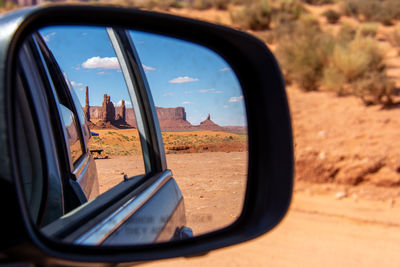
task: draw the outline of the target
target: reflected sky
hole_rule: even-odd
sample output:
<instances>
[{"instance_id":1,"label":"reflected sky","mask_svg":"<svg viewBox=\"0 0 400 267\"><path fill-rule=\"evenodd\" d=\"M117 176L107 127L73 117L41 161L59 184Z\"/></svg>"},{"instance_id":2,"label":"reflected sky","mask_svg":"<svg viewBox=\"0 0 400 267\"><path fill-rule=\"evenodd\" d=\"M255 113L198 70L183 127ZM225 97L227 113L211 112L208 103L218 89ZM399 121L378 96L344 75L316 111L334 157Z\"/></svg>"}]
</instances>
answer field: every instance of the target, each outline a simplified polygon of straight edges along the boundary
<instances>
[{"instance_id":1,"label":"reflected sky","mask_svg":"<svg viewBox=\"0 0 400 267\"><path fill-rule=\"evenodd\" d=\"M147 77L154 100L155 105L161 107L174 107L181 106L185 107L188 121L195 125L198 124L210 114L213 121L222 126L235 125L246 125L243 98L240 86L235 75L228 64L219 55L204 47L180 40L158 35L134 31L130 31L131 37L135 45ZM81 104L85 104L85 86L89 86L90 100L90 105L95 106L101 105L105 93L111 95L111 99L117 107L122 99L126 100L126 105L130 108L130 103L125 82L113 49L105 29L100 27L62 26L54 26L42 29L40 32L62 69L66 74L77 94Z\"/></svg>"}]
</instances>

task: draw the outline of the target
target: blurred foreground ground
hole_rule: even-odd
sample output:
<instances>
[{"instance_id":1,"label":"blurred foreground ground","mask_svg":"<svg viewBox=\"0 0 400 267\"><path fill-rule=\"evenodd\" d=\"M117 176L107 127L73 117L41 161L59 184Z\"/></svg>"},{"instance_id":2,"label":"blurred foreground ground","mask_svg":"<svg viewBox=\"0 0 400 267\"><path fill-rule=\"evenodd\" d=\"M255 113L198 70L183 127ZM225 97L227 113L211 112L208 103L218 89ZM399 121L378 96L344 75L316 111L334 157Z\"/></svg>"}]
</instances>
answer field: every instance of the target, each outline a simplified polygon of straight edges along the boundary
<instances>
[{"instance_id":1,"label":"blurred foreground ground","mask_svg":"<svg viewBox=\"0 0 400 267\"><path fill-rule=\"evenodd\" d=\"M165 260L147 264L144 266L171 266L175 267L184 266L326 266L400 266L400 260L399 254L400 248L400 204L392 208L389 202L346 199L339 200L333 195L329 194L312 196L303 192L297 192L294 196L293 203L287 216L281 224L271 232L255 240L229 248L218 250L202 257L188 259L184 258Z\"/></svg>"}]
</instances>

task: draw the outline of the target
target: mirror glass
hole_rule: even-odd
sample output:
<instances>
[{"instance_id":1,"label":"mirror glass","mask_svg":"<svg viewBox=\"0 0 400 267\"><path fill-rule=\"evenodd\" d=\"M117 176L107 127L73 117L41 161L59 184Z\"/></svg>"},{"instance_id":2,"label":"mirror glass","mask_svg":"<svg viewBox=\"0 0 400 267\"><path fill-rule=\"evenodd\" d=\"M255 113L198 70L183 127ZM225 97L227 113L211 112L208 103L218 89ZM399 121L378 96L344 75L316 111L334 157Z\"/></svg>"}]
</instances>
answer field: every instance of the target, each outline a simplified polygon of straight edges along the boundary
<instances>
[{"instance_id":1,"label":"mirror glass","mask_svg":"<svg viewBox=\"0 0 400 267\"><path fill-rule=\"evenodd\" d=\"M31 212L32 220L45 235L64 242L86 245L129 245L185 239L214 231L232 224L241 214L246 187L248 151L246 114L241 86L231 66L215 52L203 46L171 37L128 29L86 26L53 26L40 29L27 38L20 50L16 81L17 101L16 114L20 117L17 132L25 133L28 128L33 134L22 134L21 140L25 140L18 150L20 165L26 164L27 171L21 175L26 204Z\"/></svg>"}]
</instances>

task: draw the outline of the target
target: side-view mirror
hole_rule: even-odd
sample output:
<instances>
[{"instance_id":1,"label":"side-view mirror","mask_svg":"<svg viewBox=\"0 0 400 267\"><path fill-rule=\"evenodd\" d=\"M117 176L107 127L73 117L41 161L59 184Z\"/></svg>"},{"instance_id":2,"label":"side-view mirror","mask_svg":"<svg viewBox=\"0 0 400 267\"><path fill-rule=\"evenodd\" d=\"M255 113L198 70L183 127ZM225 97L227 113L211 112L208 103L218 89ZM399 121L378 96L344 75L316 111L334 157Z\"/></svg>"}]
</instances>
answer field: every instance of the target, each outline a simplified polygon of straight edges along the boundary
<instances>
[{"instance_id":1,"label":"side-view mirror","mask_svg":"<svg viewBox=\"0 0 400 267\"><path fill-rule=\"evenodd\" d=\"M0 206L4 214L0 245L2 256L10 260L20 260L43 264L111 263L134 262L182 256L200 255L212 250L250 240L272 229L282 220L290 204L293 180L293 148L290 116L282 75L274 56L262 42L243 32L199 21L153 12L105 7L59 5L21 10L0 17L0 136L2 143L0 150Z\"/></svg>"}]
</instances>

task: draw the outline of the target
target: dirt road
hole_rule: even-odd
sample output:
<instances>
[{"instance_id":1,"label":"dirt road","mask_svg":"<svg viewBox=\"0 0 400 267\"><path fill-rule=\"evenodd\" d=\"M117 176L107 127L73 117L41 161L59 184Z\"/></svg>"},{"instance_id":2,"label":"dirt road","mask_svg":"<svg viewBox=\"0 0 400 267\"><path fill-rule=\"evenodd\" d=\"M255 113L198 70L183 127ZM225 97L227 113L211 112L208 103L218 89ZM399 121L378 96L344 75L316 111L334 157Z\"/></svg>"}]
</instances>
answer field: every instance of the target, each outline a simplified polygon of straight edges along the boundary
<instances>
[{"instance_id":1,"label":"dirt road","mask_svg":"<svg viewBox=\"0 0 400 267\"><path fill-rule=\"evenodd\" d=\"M247 152L209 152L205 153L168 154L167 157L168 168L172 170L173 175L183 194L186 212L187 225L193 229L195 235L212 231L226 226L232 223L241 213L246 186L247 174ZM130 177L144 173L142 156L115 156L109 159L96 160L97 169L99 177L100 193L107 191L110 188L123 181L123 174L126 174Z\"/></svg>"},{"instance_id":2,"label":"dirt road","mask_svg":"<svg viewBox=\"0 0 400 267\"><path fill-rule=\"evenodd\" d=\"M145 265L148 266L260 266L400 266L400 192L395 188L386 188L370 187L366 184L350 188L344 185L334 184L317 184L297 181L293 201L287 217L275 230L253 241L233 247L219 250L202 257L189 259L183 258L159 261ZM184 194L189 225L198 233L221 226L235 219L240 211L245 181L246 152L236 152L230 153L215 152L211 153L177 154L167 156L168 166L174 171L174 175ZM119 176L122 171L130 173L141 172L140 157L131 156L97 161L100 179L102 183L102 190L121 180L106 178ZM207 220L208 216L200 217L208 214L212 214L212 220Z\"/></svg>"},{"instance_id":3,"label":"dirt road","mask_svg":"<svg viewBox=\"0 0 400 267\"><path fill-rule=\"evenodd\" d=\"M290 212L283 222L273 231L253 241L246 243L212 252L206 256L188 259L184 258L165 260L147 264L146 266L172 267L188 266L315 266L400 266L400 206L386 201L374 201L347 199L336 199L336 195L310 195L304 192L297 192L295 196Z\"/></svg>"}]
</instances>

